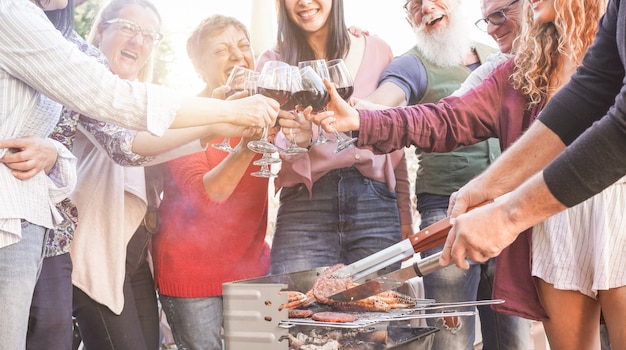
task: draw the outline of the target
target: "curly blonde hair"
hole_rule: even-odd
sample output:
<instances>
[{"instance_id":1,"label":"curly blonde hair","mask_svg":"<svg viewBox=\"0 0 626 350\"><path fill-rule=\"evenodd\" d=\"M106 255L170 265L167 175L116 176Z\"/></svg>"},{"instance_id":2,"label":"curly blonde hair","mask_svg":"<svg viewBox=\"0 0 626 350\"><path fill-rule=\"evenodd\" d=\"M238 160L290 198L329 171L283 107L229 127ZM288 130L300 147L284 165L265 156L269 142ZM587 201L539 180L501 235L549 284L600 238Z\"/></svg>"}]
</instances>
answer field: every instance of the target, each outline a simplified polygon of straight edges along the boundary
<instances>
[{"instance_id":1,"label":"curly blonde hair","mask_svg":"<svg viewBox=\"0 0 626 350\"><path fill-rule=\"evenodd\" d=\"M514 87L528 98L527 109L531 109L538 105L545 98L552 95L561 83L557 80L551 83L555 86L550 86L550 74L567 58L579 65L585 52L593 41L600 17L604 14L607 4L606 0L553 0L556 16L553 22L541 24L534 23L532 7L528 1L524 2L522 25L521 32L514 45L515 57L515 70L510 78Z\"/></svg>"}]
</instances>

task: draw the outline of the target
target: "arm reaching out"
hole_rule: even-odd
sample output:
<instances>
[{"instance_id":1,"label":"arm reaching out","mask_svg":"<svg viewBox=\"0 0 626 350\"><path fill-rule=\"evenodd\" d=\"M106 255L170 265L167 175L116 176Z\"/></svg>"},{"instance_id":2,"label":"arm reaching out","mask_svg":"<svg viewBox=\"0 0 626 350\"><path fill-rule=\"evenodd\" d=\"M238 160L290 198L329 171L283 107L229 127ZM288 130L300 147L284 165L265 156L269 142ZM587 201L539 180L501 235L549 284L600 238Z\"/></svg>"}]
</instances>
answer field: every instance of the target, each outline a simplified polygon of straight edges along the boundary
<instances>
[{"instance_id":1,"label":"arm reaching out","mask_svg":"<svg viewBox=\"0 0 626 350\"><path fill-rule=\"evenodd\" d=\"M450 200L449 215L456 219L445 244L441 261L445 266L453 260L460 268L468 268L466 258L476 261L485 261L490 258L499 255L502 250L512 243L521 232L566 207L556 200L549 191L540 172L548 163L562 152L565 146L558 136L537 120L526 133L506 151L484 172L452 195ZM492 199L496 199L493 203L466 213L468 208ZM495 198L511 192L499 199Z\"/></svg>"}]
</instances>

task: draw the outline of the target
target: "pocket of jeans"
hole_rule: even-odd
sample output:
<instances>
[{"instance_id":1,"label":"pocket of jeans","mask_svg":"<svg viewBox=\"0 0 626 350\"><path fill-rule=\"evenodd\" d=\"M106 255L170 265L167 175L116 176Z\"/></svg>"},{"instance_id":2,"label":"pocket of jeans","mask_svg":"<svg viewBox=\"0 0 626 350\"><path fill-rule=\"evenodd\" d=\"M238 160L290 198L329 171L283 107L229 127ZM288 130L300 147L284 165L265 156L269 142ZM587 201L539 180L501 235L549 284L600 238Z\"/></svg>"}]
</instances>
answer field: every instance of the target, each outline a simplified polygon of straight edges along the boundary
<instances>
[{"instance_id":1,"label":"pocket of jeans","mask_svg":"<svg viewBox=\"0 0 626 350\"><path fill-rule=\"evenodd\" d=\"M306 188L304 184L298 184L298 185L290 187L284 187L281 189L280 198L280 203L285 202L293 200L297 197L304 191L306 191Z\"/></svg>"},{"instance_id":2,"label":"pocket of jeans","mask_svg":"<svg viewBox=\"0 0 626 350\"><path fill-rule=\"evenodd\" d=\"M377 181L369 179L368 180L369 184L368 184L372 191L378 196L382 199L388 201L396 201L397 197L395 191L389 191L387 184Z\"/></svg>"}]
</instances>

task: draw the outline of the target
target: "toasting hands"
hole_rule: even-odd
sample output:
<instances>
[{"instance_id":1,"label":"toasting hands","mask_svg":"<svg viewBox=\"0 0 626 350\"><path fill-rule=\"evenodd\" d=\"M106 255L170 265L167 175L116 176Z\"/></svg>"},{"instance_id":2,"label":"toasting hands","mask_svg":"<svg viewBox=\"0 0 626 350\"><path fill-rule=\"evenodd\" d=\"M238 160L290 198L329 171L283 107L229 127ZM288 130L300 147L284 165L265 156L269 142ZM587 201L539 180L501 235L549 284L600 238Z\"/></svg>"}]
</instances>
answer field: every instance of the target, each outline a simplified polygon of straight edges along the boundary
<instances>
[{"instance_id":1,"label":"toasting hands","mask_svg":"<svg viewBox=\"0 0 626 350\"><path fill-rule=\"evenodd\" d=\"M310 121L323 127L325 131L333 133L334 131L331 125L332 123L338 132L345 132L355 130L359 130L360 124L360 119L358 111L352 107L349 103L343 100L332 83L331 83L326 79L324 79L324 84L330 96L330 100L327 106L326 111L315 114L312 113L312 107L306 107L303 111L305 118Z\"/></svg>"}]
</instances>

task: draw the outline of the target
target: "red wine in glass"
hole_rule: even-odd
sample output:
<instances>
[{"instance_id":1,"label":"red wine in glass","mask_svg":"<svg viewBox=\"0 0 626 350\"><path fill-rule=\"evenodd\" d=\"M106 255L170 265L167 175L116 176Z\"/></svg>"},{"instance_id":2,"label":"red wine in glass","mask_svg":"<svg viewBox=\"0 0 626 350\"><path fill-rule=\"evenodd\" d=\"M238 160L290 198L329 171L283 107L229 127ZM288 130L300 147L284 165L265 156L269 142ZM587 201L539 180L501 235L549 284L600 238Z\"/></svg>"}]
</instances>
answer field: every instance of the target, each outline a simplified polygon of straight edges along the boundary
<instances>
[{"instance_id":1,"label":"red wine in glass","mask_svg":"<svg viewBox=\"0 0 626 350\"><path fill-rule=\"evenodd\" d=\"M354 87L353 80L345 63L342 59L336 59L328 62L327 67L328 65L329 79L331 83L333 83L339 95L346 101L348 101L354 91ZM351 137L347 139L335 129L334 132L338 141L338 146L335 152L338 152L353 145L356 139Z\"/></svg>"},{"instance_id":2,"label":"red wine in glass","mask_svg":"<svg viewBox=\"0 0 626 350\"><path fill-rule=\"evenodd\" d=\"M281 90L263 87L258 85L257 89L258 93L275 100L281 105L281 109L283 109L282 106L287 103L291 94L291 92L287 90Z\"/></svg>"},{"instance_id":3,"label":"red wine in glass","mask_svg":"<svg viewBox=\"0 0 626 350\"><path fill-rule=\"evenodd\" d=\"M298 103L293 93L292 92L288 100L280 107L282 110L289 111L295 110Z\"/></svg>"},{"instance_id":4,"label":"red wine in glass","mask_svg":"<svg viewBox=\"0 0 626 350\"><path fill-rule=\"evenodd\" d=\"M354 87L352 86L347 86L343 87L337 87L336 89L341 98L345 100L346 101L350 100L349 99L352 95L354 91Z\"/></svg>"},{"instance_id":5,"label":"red wine in glass","mask_svg":"<svg viewBox=\"0 0 626 350\"><path fill-rule=\"evenodd\" d=\"M321 89L310 89L297 91L293 94L295 98L299 105L304 106L312 106L312 113L318 113L323 111L328 103L330 98L326 89L322 85Z\"/></svg>"}]
</instances>

